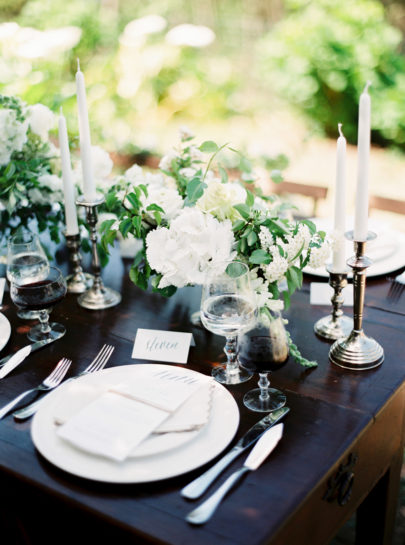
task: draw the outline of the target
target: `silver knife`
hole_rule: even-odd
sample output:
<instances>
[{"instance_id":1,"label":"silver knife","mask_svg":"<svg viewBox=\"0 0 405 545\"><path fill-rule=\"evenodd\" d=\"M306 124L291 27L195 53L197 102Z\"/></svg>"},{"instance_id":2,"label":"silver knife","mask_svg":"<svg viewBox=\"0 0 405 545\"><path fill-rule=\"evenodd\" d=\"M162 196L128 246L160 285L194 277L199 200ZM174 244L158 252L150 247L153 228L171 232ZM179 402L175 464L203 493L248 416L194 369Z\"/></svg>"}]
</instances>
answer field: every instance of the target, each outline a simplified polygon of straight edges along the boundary
<instances>
[{"instance_id":1,"label":"silver knife","mask_svg":"<svg viewBox=\"0 0 405 545\"><path fill-rule=\"evenodd\" d=\"M256 442L264 432L275 424L291 410L287 406L282 408L272 412L267 415L246 432L244 436L240 439L232 449L213 466L204 473L181 490L181 495L186 498L191 499L196 499L201 496L210 485L223 470L237 457L244 451Z\"/></svg>"},{"instance_id":2,"label":"silver knife","mask_svg":"<svg viewBox=\"0 0 405 545\"><path fill-rule=\"evenodd\" d=\"M46 340L38 341L32 344L26 346L22 348L15 353L4 358L0 362L0 379L4 378L8 374L14 369L31 353L48 344L52 342L57 339L48 339Z\"/></svg>"},{"instance_id":3,"label":"silver knife","mask_svg":"<svg viewBox=\"0 0 405 545\"><path fill-rule=\"evenodd\" d=\"M187 515L186 520L192 524L203 524L209 520L224 497L245 472L256 470L274 449L283 435L283 424L281 423L266 431L261 437L245 461L243 467L231 474L226 481L222 484L218 490L199 506Z\"/></svg>"}]
</instances>

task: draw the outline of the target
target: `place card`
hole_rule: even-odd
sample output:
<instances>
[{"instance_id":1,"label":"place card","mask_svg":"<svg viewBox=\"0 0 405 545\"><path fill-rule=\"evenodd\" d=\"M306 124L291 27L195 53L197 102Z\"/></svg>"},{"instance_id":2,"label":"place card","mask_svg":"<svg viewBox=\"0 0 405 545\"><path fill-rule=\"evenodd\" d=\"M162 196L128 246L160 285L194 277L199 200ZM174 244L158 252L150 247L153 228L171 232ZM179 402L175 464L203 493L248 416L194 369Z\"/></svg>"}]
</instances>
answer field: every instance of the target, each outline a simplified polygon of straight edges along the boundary
<instances>
[{"instance_id":1,"label":"place card","mask_svg":"<svg viewBox=\"0 0 405 545\"><path fill-rule=\"evenodd\" d=\"M323 283L312 282L310 285L310 305L331 305L331 299L334 293L333 288L327 283ZM353 306L353 284L349 284L342 290L342 294L344 298L343 306Z\"/></svg>"},{"instance_id":2,"label":"place card","mask_svg":"<svg viewBox=\"0 0 405 545\"><path fill-rule=\"evenodd\" d=\"M135 340L132 354L132 358L157 361L186 364L190 346L195 344L191 333L156 330L138 328Z\"/></svg>"}]
</instances>

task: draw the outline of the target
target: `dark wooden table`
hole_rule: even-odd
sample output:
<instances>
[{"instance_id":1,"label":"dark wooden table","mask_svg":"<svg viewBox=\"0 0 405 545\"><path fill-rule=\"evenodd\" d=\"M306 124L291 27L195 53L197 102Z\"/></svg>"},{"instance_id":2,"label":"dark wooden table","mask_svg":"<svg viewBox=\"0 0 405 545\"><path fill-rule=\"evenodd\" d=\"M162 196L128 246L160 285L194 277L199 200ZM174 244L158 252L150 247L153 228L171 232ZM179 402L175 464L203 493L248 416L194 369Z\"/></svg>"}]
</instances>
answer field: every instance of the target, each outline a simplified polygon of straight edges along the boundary
<instances>
[{"instance_id":1,"label":"dark wooden table","mask_svg":"<svg viewBox=\"0 0 405 545\"><path fill-rule=\"evenodd\" d=\"M201 527L192 527L183 519L195 504L182 498L179 490L209 466L205 466L183 476L151 484L113 485L88 481L68 474L48 463L36 450L30 438L30 421L16 423L10 415L0 422L0 487L2 527L14 537L8 543L86 543L105 543L112 538L117 543L188 545L247 545L315 545L328 543L342 524L357 510L357 543L390 544L395 513L404 440L405 362L405 304L392 304L386 299L390 284L384 279L369 279L366 293L365 330L382 344L385 350L385 361L379 369L357 373L334 367L328 361L329 344L313 334L313 323L330 310L326 307L310 306L308 279L301 291L295 294L287 315L291 335L306 356L319 362L318 369L306 370L292 360L272 377L273 384L286 392L291 413L286 417L284 437L270 458L255 472L251 473L231 493L208 523ZM189 353L189 368L209 375L212 366L224 361L223 339L190 325L190 312L199 308L199 289L185 288L169 299L138 290L128 280L129 263L115 257L105 271L105 283L121 292L124 298L118 307L102 311L88 311L78 307L75 295L69 295L53 312L53 318L66 324L67 334L63 339L29 357L25 363L0 382L0 406L25 389L39 384L62 355L73 359L71 374L75 374L86 366L105 341L116 346L110 366L138 364L130 358L137 327L193 332L197 344ZM3 311L12 324L13 333L2 356L26 344L27 324L18 319L6 292ZM243 394L254 386L254 381L230 388L240 408L241 420L237 438L259 419L260 415L247 411L242 404ZM223 473L219 483L243 463L241 456Z\"/></svg>"}]
</instances>

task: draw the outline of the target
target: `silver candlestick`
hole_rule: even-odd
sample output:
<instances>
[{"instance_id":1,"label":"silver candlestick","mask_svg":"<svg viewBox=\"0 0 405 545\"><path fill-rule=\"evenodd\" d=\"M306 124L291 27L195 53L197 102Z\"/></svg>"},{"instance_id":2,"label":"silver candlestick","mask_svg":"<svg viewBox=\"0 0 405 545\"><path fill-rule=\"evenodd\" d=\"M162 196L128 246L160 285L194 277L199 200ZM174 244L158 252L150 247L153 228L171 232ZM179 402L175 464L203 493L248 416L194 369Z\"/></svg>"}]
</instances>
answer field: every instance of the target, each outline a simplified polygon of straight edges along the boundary
<instances>
[{"instance_id":1,"label":"silver candlestick","mask_svg":"<svg viewBox=\"0 0 405 545\"><path fill-rule=\"evenodd\" d=\"M347 286L347 274L349 269L343 272L334 272L332 267L330 266L326 268L329 273L329 285L333 288L334 292L331 299L332 305L332 313L329 315L322 318L315 323L314 330L317 335L328 340L334 340L348 336L353 328L353 320L350 318L344 315L342 308L344 298L341 291Z\"/></svg>"},{"instance_id":2,"label":"silver candlestick","mask_svg":"<svg viewBox=\"0 0 405 545\"><path fill-rule=\"evenodd\" d=\"M355 241L352 231L346 234L346 238L353 241L355 254L347 263L353 270L353 328L350 334L346 337L337 340L332 346L329 353L329 357L332 363L344 368L354 370L365 370L377 367L384 361L384 352L379 343L372 338L365 335L362 328L363 314L366 280L366 270L372 263L370 259L364 255L365 251L366 242L376 238L376 234L371 232L368 233L366 241Z\"/></svg>"},{"instance_id":3,"label":"silver candlestick","mask_svg":"<svg viewBox=\"0 0 405 545\"><path fill-rule=\"evenodd\" d=\"M66 277L67 287L69 293L82 293L91 287L94 279L93 276L88 273L84 273L81 266L80 241L80 234L69 235L65 232L64 234L69 252L69 260L72 265L73 273Z\"/></svg>"},{"instance_id":4,"label":"silver candlestick","mask_svg":"<svg viewBox=\"0 0 405 545\"><path fill-rule=\"evenodd\" d=\"M101 205L104 201L104 196L99 196L93 201L88 201L82 196L77 199L77 204L84 207L86 212L86 217L89 228L92 245L92 267L94 274L94 280L92 286L78 297L78 302L82 307L93 310L105 309L117 305L121 300L121 295L116 291L104 286L101 277L101 267L97 249L97 207Z\"/></svg>"}]
</instances>

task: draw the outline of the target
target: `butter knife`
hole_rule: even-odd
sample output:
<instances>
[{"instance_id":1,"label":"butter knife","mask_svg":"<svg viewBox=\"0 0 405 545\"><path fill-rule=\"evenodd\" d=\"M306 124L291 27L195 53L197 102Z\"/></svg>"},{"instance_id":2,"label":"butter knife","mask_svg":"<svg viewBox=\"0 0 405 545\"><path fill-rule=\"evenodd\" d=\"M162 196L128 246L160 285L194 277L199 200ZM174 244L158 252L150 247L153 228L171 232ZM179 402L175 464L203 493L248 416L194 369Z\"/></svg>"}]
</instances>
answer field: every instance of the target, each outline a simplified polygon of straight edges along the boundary
<instances>
[{"instance_id":1,"label":"butter knife","mask_svg":"<svg viewBox=\"0 0 405 545\"><path fill-rule=\"evenodd\" d=\"M7 375L14 369L31 353L52 342L57 339L48 339L46 340L38 341L32 344L26 346L22 348L13 354L6 357L0 360L0 379L4 378Z\"/></svg>"},{"instance_id":2,"label":"butter knife","mask_svg":"<svg viewBox=\"0 0 405 545\"><path fill-rule=\"evenodd\" d=\"M274 411L267 415L246 432L244 436L240 439L232 449L213 466L204 473L181 490L181 495L186 498L191 499L196 499L200 497L222 471L235 459L248 448L253 445L266 430L270 428L285 416L291 410L287 407L283 407Z\"/></svg>"},{"instance_id":3,"label":"butter knife","mask_svg":"<svg viewBox=\"0 0 405 545\"><path fill-rule=\"evenodd\" d=\"M187 515L186 519L189 523L197 525L203 524L209 520L222 500L243 474L249 471L253 471L257 469L274 449L282 437L284 425L281 423L266 431L260 438L240 469L233 472L223 484L206 500L199 506Z\"/></svg>"}]
</instances>

